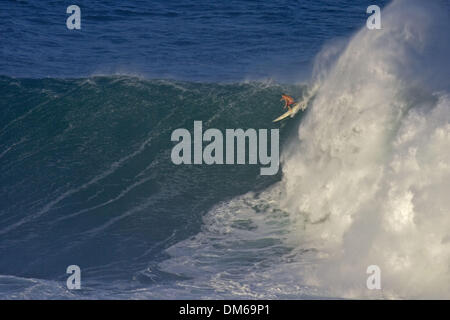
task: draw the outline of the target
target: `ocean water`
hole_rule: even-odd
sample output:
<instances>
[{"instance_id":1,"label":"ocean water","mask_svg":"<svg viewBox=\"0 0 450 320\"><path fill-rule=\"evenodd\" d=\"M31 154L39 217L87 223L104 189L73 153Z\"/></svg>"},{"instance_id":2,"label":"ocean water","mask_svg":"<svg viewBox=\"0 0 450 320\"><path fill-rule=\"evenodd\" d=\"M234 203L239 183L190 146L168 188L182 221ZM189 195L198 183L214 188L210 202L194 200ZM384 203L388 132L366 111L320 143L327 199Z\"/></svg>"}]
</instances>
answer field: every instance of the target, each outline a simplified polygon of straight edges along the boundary
<instances>
[{"instance_id":1,"label":"ocean water","mask_svg":"<svg viewBox=\"0 0 450 320\"><path fill-rule=\"evenodd\" d=\"M0 29L2 44L0 55L0 69L2 75L21 77L86 77L94 75L128 74L148 78L225 82L270 78L289 82L306 79L313 58L326 41L348 35L364 25L367 17L366 8L372 3L368 0L359 1L357 5L351 0L254 1L237 0L227 1L205 1L199 0L159 1L138 0L134 1L76 1L81 10L81 31L69 31L66 26L66 9L71 3L60 1L17 1L7 0L0 3ZM383 0L376 2L382 6L388 2Z\"/></svg>"},{"instance_id":2,"label":"ocean water","mask_svg":"<svg viewBox=\"0 0 450 320\"><path fill-rule=\"evenodd\" d=\"M366 29L366 9L373 1L236 1L81 1L81 30L66 30L66 1L1 1L0 10L0 299L185 299L426 298L450 298L450 78L449 9L447 1L396 0L375 2L382 7L382 30ZM204 128L280 128L281 166L277 176L261 176L257 165L174 165L171 161L171 133L178 128L193 129L193 121L203 121ZM280 124L271 121L282 112L279 96L285 92L299 98L314 90L315 94L305 113ZM368 265L378 265L382 271L382 290L368 291L366 285ZM71 264L81 267L81 290L66 289L66 268Z\"/></svg>"}]
</instances>

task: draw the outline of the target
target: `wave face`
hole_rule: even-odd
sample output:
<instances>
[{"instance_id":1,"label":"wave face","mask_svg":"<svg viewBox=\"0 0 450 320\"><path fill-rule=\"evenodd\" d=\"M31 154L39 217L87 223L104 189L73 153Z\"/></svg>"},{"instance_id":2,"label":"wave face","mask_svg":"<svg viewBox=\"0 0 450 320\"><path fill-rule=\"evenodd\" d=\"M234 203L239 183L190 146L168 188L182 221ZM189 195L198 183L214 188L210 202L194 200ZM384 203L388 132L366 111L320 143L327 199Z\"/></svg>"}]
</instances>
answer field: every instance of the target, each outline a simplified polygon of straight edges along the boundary
<instances>
[{"instance_id":1,"label":"wave face","mask_svg":"<svg viewBox=\"0 0 450 320\"><path fill-rule=\"evenodd\" d=\"M207 84L119 77L97 77L75 80L28 80L0 77L1 107L3 114L0 125L0 269L1 297L13 298L74 297L65 289L66 267L73 264L79 265L82 271L82 286L94 289L76 293L84 297L116 297L121 288L125 292L134 288L173 281L179 277L158 269L157 264L167 256L164 249L199 232L202 225L202 217L216 203L256 189L260 189L280 180L281 172L275 176L259 176L260 165L193 166L172 164L170 156L172 147L171 134L177 127L193 130L194 120L203 121L203 128L265 128L280 112L279 95L285 91L300 96L304 87L267 83ZM285 126L280 135L285 137L293 127ZM149 274L148 267L156 270Z\"/></svg>"},{"instance_id":2,"label":"wave face","mask_svg":"<svg viewBox=\"0 0 450 320\"><path fill-rule=\"evenodd\" d=\"M212 84L119 77L96 77L72 80L29 80L0 77L1 108L4 115L0 120L0 298L325 298L329 297L410 298L450 298L450 199L450 91L448 58L450 51L446 33L450 28L446 8L439 2L396 0L382 12L382 30L374 31L363 29L346 43L330 44L318 55L312 88L316 94L304 116L281 125L282 172L275 176L259 176L259 166L174 166L170 160L170 135L175 128L193 129L193 120L202 120L204 128L266 128L279 113L279 96L283 91L301 98L306 87L271 83ZM65 286L67 265L78 264L82 271L82 291L68 291ZM370 264L381 267L382 291L366 290L366 269Z\"/></svg>"}]
</instances>

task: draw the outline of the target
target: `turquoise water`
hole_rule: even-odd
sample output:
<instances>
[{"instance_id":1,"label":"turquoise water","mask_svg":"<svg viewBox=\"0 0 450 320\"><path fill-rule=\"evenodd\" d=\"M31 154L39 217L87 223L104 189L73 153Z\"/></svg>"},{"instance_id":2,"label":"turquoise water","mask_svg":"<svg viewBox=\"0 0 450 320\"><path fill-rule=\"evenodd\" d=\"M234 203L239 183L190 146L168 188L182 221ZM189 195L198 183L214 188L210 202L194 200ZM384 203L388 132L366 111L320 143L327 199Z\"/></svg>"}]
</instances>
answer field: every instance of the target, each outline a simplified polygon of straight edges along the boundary
<instances>
[{"instance_id":1,"label":"turquoise water","mask_svg":"<svg viewBox=\"0 0 450 320\"><path fill-rule=\"evenodd\" d=\"M65 279L64 270L70 264L79 264L83 271L83 279L95 279L100 271L104 280L130 279L151 264L155 264L166 256L163 249L198 232L202 224L202 216L216 203L251 190L261 189L279 180L281 176L259 176L259 165L247 166L234 165L218 166L177 166L172 163L170 155L173 144L170 139L172 131L178 128L193 130L194 120L203 122L203 128L241 128L280 127L270 122L281 112L276 106L283 91L302 96L303 87L253 82L245 84L207 84L161 80L146 80L124 76L112 76L73 80L25 80L2 77L0 81L3 114L0 133L2 144L0 250L3 257L0 262L2 273L42 279ZM289 124L281 130L282 141L294 125ZM162 274L155 281L164 281L167 277Z\"/></svg>"}]
</instances>

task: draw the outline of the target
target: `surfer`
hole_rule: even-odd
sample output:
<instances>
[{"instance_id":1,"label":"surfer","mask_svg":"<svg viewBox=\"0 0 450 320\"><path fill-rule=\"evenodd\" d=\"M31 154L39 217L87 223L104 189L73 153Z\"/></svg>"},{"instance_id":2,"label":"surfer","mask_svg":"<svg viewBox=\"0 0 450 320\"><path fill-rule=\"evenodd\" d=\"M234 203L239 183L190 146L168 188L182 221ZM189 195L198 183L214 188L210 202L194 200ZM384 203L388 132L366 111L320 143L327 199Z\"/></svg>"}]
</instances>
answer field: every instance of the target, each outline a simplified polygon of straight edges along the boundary
<instances>
[{"instance_id":1,"label":"surfer","mask_svg":"<svg viewBox=\"0 0 450 320\"><path fill-rule=\"evenodd\" d=\"M285 103L284 107L283 107L284 109L288 108L290 112L292 109L291 110L291 105L294 103L294 99L288 95L284 94L282 94L282 97L280 101L284 101Z\"/></svg>"}]
</instances>

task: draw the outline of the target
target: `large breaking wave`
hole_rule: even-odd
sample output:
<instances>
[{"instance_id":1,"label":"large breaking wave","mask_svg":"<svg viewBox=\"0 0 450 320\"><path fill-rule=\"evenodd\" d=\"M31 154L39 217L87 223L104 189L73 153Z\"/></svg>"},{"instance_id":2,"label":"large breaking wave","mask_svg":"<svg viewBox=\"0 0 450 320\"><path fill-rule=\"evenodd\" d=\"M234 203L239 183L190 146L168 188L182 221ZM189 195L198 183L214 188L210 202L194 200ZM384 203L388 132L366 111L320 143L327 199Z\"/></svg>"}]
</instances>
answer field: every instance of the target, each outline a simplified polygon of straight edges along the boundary
<instances>
[{"instance_id":1,"label":"large breaking wave","mask_svg":"<svg viewBox=\"0 0 450 320\"><path fill-rule=\"evenodd\" d=\"M176 245L167 251L174 257L163 264L164 269L194 277L191 286L201 292L206 287L212 287L220 297L236 296L262 298L312 296L394 298L414 297L439 298L450 297L450 162L450 91L448 58L450 51L447 35L450 23L443 2L399 1L392 3L382 14L382 30L362 30L353 37L347 46L330 44L318 57L314 86L318 91L308 113L299 126L298 136L292 138L288 149L283 154L283 180L262 193L251 193L221 204L209 213L204 220L204 230L194 238ZM369 291L366 287L366 268L371 265L379 265L382 276L382 291Z\"/></svg>"}]
</instances>

